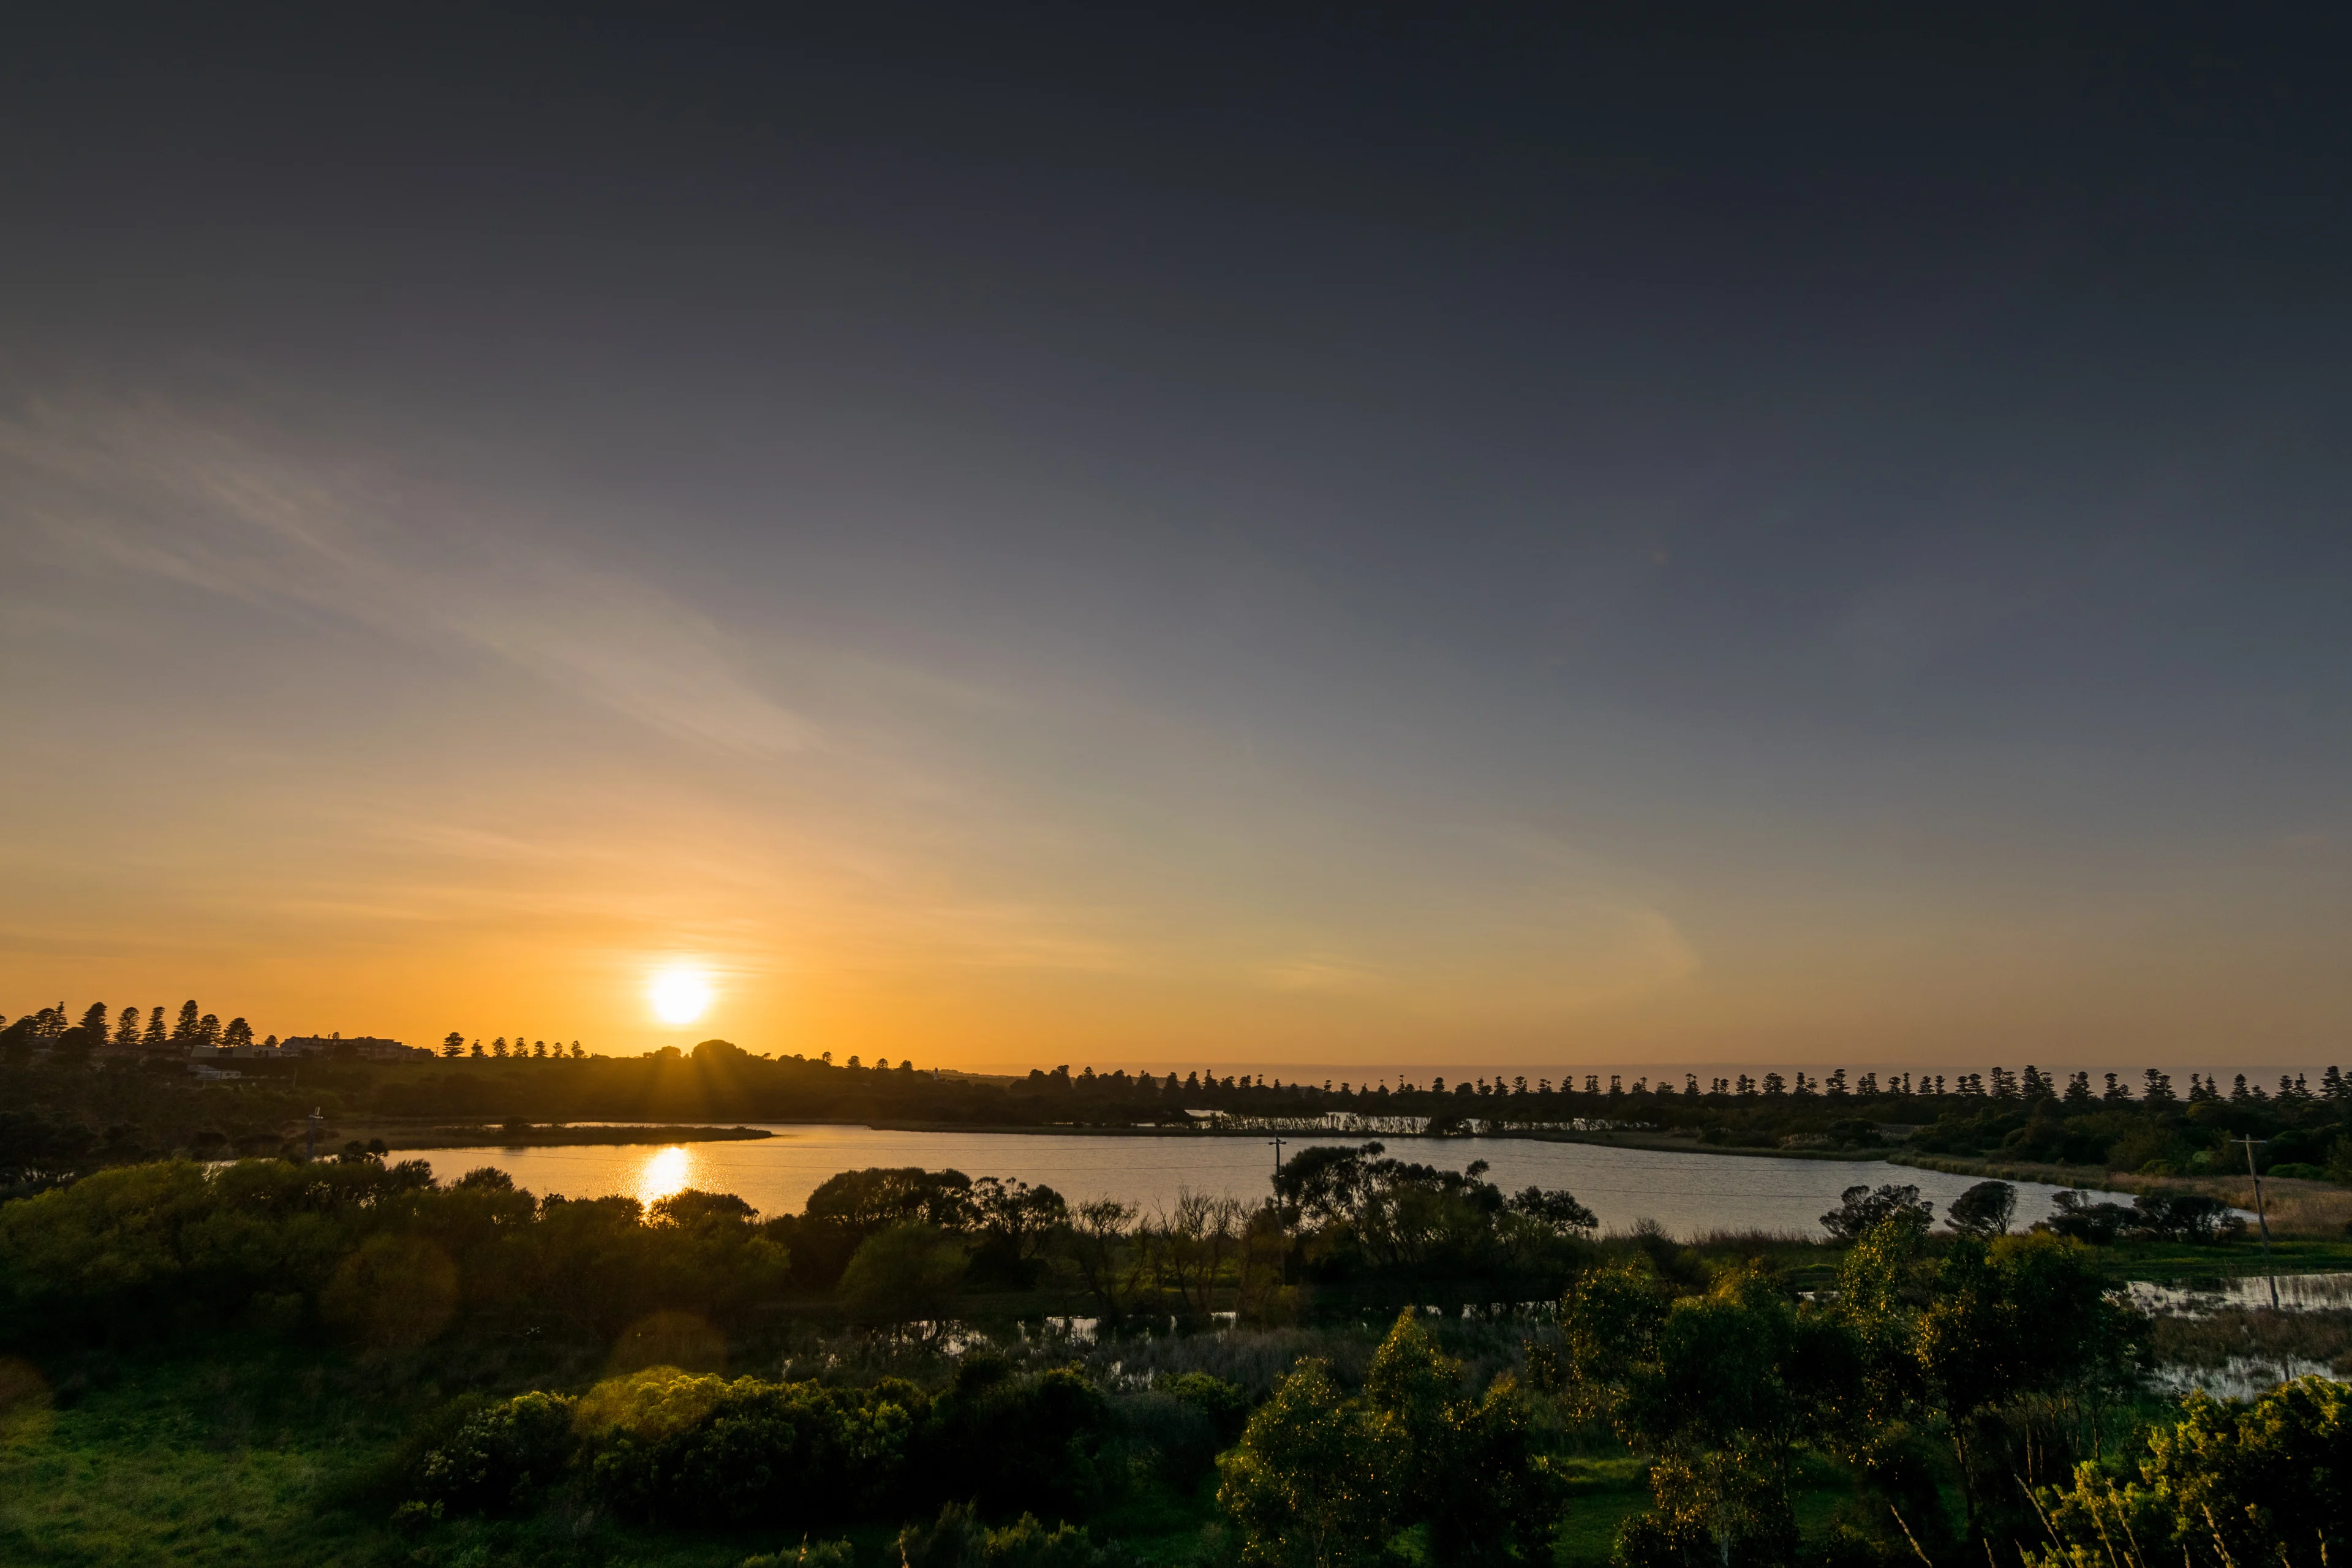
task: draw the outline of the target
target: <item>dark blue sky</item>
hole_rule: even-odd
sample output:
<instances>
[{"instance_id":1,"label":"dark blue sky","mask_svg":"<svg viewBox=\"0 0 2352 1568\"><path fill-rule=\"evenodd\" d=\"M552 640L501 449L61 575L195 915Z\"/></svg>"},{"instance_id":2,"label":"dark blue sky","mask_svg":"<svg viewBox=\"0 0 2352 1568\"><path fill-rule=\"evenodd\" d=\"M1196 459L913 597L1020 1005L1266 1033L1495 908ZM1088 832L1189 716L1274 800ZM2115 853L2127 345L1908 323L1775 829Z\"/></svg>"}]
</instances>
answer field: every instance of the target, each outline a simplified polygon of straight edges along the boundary
<instances>
[{"instance_id":1,"label":"dark blue sky","mask_svg":"<svg viewBox=\"0 0 2352 1568\"><path fill-rule=\"evenodd\" d=\"M1506 1062L2326 1058L2352 1005L2347 475L2347 39L2326 18L2046 8L1938 19L1643 11L1472 20L859 7L789 22L663 14L149 16L91 7L33 20L0 60L0 717L11 736L0 1009L194 988L291 1029L535 1031L653 1044L637 990L647 969L684 962L718 980L717 1026L757 1048L912 1051L925 1061Z\"/></svg>"}]
</instances>

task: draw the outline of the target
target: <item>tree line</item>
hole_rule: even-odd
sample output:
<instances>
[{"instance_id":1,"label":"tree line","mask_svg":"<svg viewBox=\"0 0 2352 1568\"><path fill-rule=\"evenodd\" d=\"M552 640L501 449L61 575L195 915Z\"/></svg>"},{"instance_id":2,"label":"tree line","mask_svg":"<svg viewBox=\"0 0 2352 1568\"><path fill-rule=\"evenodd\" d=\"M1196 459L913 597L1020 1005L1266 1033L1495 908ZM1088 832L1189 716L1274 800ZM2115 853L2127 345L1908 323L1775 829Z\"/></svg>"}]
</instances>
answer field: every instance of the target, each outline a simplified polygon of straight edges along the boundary
<instances>
[{"instance_id":1,"label":"tree line","mask_svg":"<svg viewBox=\"0 0 2352 1568\"><path fill-rule=\"evenodd\" d=\"M143 1015L138 1006L126 1005L114 1014L104 1002L92 1003L76 1018L70 1018L63 1003L10 1020L0 1016L0 1057L21 1061L37 1052L80 1060L107 1050L125 1055L188 1056L199 1050L251 1047L256 1043L251 1025L241 1016L224 1023L189 998L167 1027L163 1005L156 1005ZM272 1034L262 1044L274 1047L278 1038Z\"/></svg>"},{"instance_id":2,"label":"tree line","mask_svg":"<svg viewBox=\"0 0 2352 1568\"><path fill-rule=\"evenodd\" d=\"M1536 1133L1618 1128L1691 1137L1717 1147L1858 1152L1899 1145L1912 1152L2011 1159L2160 1175L2242 1173L2245 1139L2254 1139L2258 1166L2277 1176L2352 1181L2352 1101L2335 1067L2309 1084L2292 1075L2273 1092L2194 1073L2184 1092L2152 1068L2134 1092L2038 1073L1878 1078L1797 1075L1804 1089L1686 1085L1670 1095L1642 1080L1566 1089L1548 1079L1320 1086L1211 1075L1041 1070L1010 1081L920 1070L912 1061L755 1055L719 1039L626 1058L565 1053L494 1054L409 1061L240 1061L247 1080L230 1095L190 1082L166 1027L163 1055L35 1053L23 1018L5 1030L0 1116L0 1190L67 1178L105 1165L183 1152L265 1152L300 1137L300 1116L463 1121L815 1120L925 1126L1195 1127L1209 1124L1323 1131ZM193 1038L205 1026L191 1003L180 1015Z\"/></svg>"}]
</instances>

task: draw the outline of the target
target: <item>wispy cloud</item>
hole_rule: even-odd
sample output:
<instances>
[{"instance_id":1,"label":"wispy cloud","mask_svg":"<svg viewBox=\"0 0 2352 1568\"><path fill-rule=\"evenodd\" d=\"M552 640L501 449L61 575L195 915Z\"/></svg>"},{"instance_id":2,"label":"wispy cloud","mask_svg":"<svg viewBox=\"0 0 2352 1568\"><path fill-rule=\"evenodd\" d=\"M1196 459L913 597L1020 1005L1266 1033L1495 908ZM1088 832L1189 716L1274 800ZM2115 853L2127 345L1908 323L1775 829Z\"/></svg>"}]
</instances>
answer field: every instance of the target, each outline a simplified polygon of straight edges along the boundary
<instances>
[{"instance_id":1,"label":"wispy cloud","mask_svg":"<svg viewBox=\"0 0 2352 1568\"><path fill-rule=\"evenodd\" d=\"M677 738L740 753L775 754L811 747L813 727L756 688L737 665L721 630L679 600L636 578L590 564L531 539L530 529L488 507L350 461L302 453L228 426L199 422L167 408L77 400L37 404L0 418L0 518L70 559L169 579L264 608L358 621L401 640L484 652Z\"/></svg>"}]
</instances>

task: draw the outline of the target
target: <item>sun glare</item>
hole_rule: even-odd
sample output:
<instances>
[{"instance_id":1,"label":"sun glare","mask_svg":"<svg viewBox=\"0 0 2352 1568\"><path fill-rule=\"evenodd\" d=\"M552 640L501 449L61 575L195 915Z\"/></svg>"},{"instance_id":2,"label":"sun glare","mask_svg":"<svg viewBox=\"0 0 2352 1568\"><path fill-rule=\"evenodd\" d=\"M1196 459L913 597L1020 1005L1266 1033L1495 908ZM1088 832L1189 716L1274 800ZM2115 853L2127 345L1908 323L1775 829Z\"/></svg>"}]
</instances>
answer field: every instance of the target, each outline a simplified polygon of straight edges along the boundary
<instances>
[{"instance_id":1,"label":"sun glare","mask_svg":"<svg viewBox=\"0 0 2352 1568\"><path fill-rule=\"evenodd\" d=\"M685 1189L690 1184L693 1170L693 1158L684 1147L671 1146L663 1149L649 1158L641 1171L636 1195L641 1203L648 1205Z\"/></svg>"},{"instance_id":2,"label":"sun glare","mask_svg":"<svg viewBox=\"0 0 2352 1568\"><path fill-rule=\"evenodd\" d=\"M709 978L698 970L679 964L656 973L648 991L655 1014L664 1022L674 1025L690 1024L701 1016L709 1005L712 994Z\"/></svg>"}]
</instances>

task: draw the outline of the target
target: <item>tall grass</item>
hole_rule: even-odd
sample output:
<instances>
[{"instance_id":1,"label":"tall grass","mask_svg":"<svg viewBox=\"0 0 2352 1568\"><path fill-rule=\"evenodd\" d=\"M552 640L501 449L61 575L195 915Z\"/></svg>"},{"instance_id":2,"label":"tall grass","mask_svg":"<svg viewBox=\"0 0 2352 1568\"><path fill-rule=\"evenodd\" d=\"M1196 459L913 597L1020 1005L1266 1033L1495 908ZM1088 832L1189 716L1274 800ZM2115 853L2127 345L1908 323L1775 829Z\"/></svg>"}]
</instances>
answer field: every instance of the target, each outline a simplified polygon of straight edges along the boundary
<instances>
[{"instance_id":1,"label":"tall grass","mask_svg":"<svg viewBox=\"0 0 2352 1568\"><path fill-rule=\"evenodd\" d=\"M2338 1377L2352 1373L2352 1310L2275 1311L2269 1309L2224 1308L2201 1316L2168 1315L2153 1319L2150 1349L2157 1363L2221 1368L2236 1357L2279 1361L2291 1359L2328 1363Z\"/></svg>"}]
</instances>

